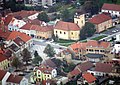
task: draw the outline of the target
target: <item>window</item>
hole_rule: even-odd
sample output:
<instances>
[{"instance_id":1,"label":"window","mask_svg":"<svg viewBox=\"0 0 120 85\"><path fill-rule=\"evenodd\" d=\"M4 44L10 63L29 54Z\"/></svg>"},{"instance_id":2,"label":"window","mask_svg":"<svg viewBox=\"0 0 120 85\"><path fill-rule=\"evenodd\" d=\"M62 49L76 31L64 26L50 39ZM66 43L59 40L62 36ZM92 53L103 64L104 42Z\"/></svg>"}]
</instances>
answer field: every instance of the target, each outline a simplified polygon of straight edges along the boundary
<instances>
[{"instance_id":1,"label":"window","mask_svg":"<svg viewBox=\"0 0 120 85\"><path fill-rule=\"evenodd\" d=\"M62 34L61 30L60 33L61 34Z\"/></svg>"},{"instance_id":2,"label":"window","mask_svg":"<svg viewBox=\"0 0 120 85\"><path fill-rule=\"evenodd\" d=\"M63 33L66 34L66 32Z\"/></svg>"},{"instance_id":3,"label":"window","mask_svg":"<svg viewBox=\"0 0 120 85\"><path fill-rule=\"evenodd\" d=\"M77 23L78 25L78 20Z\"/></svg>"},{"instance_id":4,"label":"window","mask_svg":"<svg viewBox=\"0 0 120 85\"><path fill-rule=\"evenodd\" d=\"M83 20L81 22L83 25Z\"/></svg>"},{"instance_id":5,"label":"window","mask_svg":"<svg viewBox=\"0 0 120 85\"><path fill-rule=\"evenodd\" d=\"M56 32L57 34L57 31Z\"/></svg>"},{"instance_id":6,"label":"window","mask_svg":"<svg viewBox=\"0 0 120 85\"><path fill-rule=\"evenodd\" d=\"M73 35L73 32L70 33Z\"/></svg>"}]
</instances>

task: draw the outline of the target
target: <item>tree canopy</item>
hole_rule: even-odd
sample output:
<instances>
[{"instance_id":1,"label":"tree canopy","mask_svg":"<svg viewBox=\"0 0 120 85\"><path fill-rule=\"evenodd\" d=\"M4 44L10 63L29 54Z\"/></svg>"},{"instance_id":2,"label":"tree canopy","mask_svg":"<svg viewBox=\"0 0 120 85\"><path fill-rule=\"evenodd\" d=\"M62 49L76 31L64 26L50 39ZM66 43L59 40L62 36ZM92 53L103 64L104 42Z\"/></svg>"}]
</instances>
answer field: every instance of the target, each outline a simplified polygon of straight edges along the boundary
<instances>
[{"instance_id":1,"label":"tree canopy","mask_svg":"<svg viewBox=\"0 0 120 85\"><path fill-rule=\"evenodd\" d=\"M70 15L70 13L68 9L63 9L65 10L61 11L61 17L63 21L69 21Z\"/></svg>"},{"instance_id":2,"label":"tree canopy","mask_svg":"<svg viewBox=\"0 0 120 85\"><path fill-rule=\"evenodd\" d=\"M45 47L44 52L45 53L46 53L48 57L54 57L55 53L54 48L49 44Z\"/></svg>"},{"instance_id":3,"label":"tree canopy","mask_svg":"<svg viewBox=\"0 0 120 85\"><path fill-rule=\"evenodd\" d=\"M95 27L92 23L86 22L84 27L81 29L80 34L80 39L82 40L88 38L86 37L91 37L95 32L96 31Z\"/></svg>"},{"instance_id":4,"label":"tree canopy","mask_svg":"<svg viewBox=\"0 0 120 85\"><path fill-rule=\"evenodd\" d=\"M39 13L38 18L40 20L45 22L49 22L49 18L46 12L41 12L43 13Z\"/></svg>"},{"instance_id":5,"label":"tree canopy","mask_svg":"<svg viewBox=\"0 0 120 85\"><path fill-rule=\"evenodd\" d=\"M12 62L11 65L17 69L17 68L21 66L22 63L21 63L17 57L15 57Z\"/></svg>"},{"instance_id":6,"label":"tree canopy","mask_svg":"<svg viewBox=\"0 0 120 85\"><path fill-rule=\"evenodd\" d=\"M31 55L29 51L27 51L29 50L25 48L22 53L23 58L23 62L26 62L27 65L30 60L31 62Z\"/></svg>"}]
</instances>

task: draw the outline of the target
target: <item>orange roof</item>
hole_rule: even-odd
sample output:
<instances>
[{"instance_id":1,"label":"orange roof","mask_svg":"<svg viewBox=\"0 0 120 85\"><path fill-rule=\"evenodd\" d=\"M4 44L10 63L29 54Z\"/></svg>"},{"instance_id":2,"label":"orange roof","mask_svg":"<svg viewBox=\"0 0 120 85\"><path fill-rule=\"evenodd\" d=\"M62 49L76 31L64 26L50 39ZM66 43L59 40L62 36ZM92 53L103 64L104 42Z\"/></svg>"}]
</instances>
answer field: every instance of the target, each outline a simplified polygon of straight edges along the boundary
<instances>
[{"instance_id":1,"label":"orange roof","mask_svg":"<svg viewBox=\"0 0 120 85\"><path fill-rule=\"evenodd\" d=\"M7 59L3 54L0 54L0 62L1 62Z\"/></svg>"},{"instance_id":2,"label":"orange roof","mask_svg":"<svg viewBox=\"0 0 120 85\"><path fill-rule=\"evenodd\" d=\"M110 42L100 41L93 40L89 40L87 43L87 47L99 47L108 48L110 46Z\"/></svg>"},{"instance_id":3,"label":"orange roof","mask_svg":"<svg viewBox=\"0 0 120 85\"><path fill-rule=\"evenodd\" d=\"M11 74L7 80L7 82L15 83L19 84L23 78L22 76L19 76Z\"/></svg>"},{"instance_id":4,"label":"orange roof","mask_svg":"<svg viewBox=\"0 0 120 85\"><path fill-rule=\"evenodd\" d=\"M81 73L78 69L75 69L69 73L73 76L75 76Z\"/></svg>"},{"instance_id":5,"label":"orange roof","mask_svg":"<svg viewBox=\"0 0 120 85\"><path fill-rule=\"evenodd\" d=\"M19 29L29 30L30 30L30 29L32 25L29 23L26 24L22 27Z\"/></svg>"},{"instance_id":6,"label":"orange roof","mask_svg":"<svg viewBox=\"0 0 120 85\"><path fill-rule=\"evenodd\" d=\"M82 75L85 80L89 83L91 83L95 81L96 79L93 75L88 72L87 72Z\"/></svg>"},{"instance_id":7,"label":"orange roof","mask_svg":"<svg viewBox=\"0 0 120 85\"><path fill-rule=\"evenodd\" d=\"M120 11L120 5L114 4L112 4L104 3L102 7L102 9L106 10L119 11Z\"/></svg>"},{"instance_id":8,"label":"orange roof","mask_svg":"<svg viewBox=\"0 0 120 85\"><path fill-rule=\"evenodd\" d=\"M73 30L71 31L76 31L80 30L80 29L77 24L69 22L60 21L59 20L55 26L55 29L58 29L68 31Z\"/></svg>"},{"instance_id":9,"label":"orange roof","mask_svg":"<svg viewBox=\"0 0 120 85\"><path fill-rule=\"evenodd\" d=\"M94 24L98 24L102 23L111 19L111 17L104 14L99 14L95 16L88 20L90 22Z\"/></svg>"},{"instance_id":10,"label":"orange roof","mask_svg":"<svg viewBox=\"0 0 120 85\"><path fill-rule=\"evenodd\" d=\"M15 31L12 31L8 38L6 39L9 40L13 40L19 36L24 42L26 42L30 40L31 38L31 37L23 33Z\"/></svg>"},{"instance_id":11,"label":"orange roof","mask_svg":"<svg viewBox=\"0 0 120 85\"><path fill-rule=\"evenodd\" d=\"M0 70L0 82L2 80L7 72L3 70Z\"/></svg>"},{"instance_id":12,"label":"orange roof","mask_svg":"<svg viewBox=\"0 0 120 85\"><path fill-rule=\"evenodd\" d=\"M7 15L9 16L5 17L5 22L4 20L5 25L8 25L12 19L14 17L11 15Z\"/></svg>"}]
</instances>

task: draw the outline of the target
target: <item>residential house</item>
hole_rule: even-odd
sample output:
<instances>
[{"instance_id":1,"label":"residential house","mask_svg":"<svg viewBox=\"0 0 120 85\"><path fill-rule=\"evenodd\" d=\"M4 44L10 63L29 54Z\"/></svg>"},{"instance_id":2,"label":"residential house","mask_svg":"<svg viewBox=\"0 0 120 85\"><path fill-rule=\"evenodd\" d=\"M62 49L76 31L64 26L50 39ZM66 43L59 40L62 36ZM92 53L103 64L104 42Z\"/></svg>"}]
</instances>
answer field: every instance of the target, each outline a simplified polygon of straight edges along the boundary
<instances>
[{"instance_id":1,"label":"residential house","mask_svg":"<svg viewBox=\"0 0 120 85\"><path fill-rule=\"evenodd\" d=\"M5 56L1 53L0 54L0 69L3 70L7 69L8 68L10 63L7 57Z\"/></svg>"},{"instance_id":2,"label":"residential house","mask_svg":"<svg viewBox=\"0 0 120 85\"><path fill-rule=\"evenodd\" d=\"M120 17L120 5L114 4L104 3L101 10L102 12L106 12L111 14L113 16Z\"/></svg>"},{"instance_id":3,"label":"residential house","mask_svg":"<svg viewBox=\"0 0 120 85\"><path fill-rule=\"evenodd\" d=\"M41 81L51 79L56 77L57 75L57 70L52 68L48 66L40 65L42 66L37 67L39 68L34 68L34 76L33 74L31 78L32 82L34 82Z\"/></svg>"},{"instance_id":4,"label":"residential house","mask_svg":"<svg viewBox=\"0 0 120 85\"><path fill-rule=\"evenodd\" d=\"M19 31L20 28L26 24L27 23L22 20L19 20L15 18L14 17L8 25L8 30L13 31Z\"/></svg>"},{"instance_id":5,"label":"residential house","mask_svg":"<svg viewBox=\"0 0 120 85\"><path fill-rule=\"evenodd\" d=\"M10 73L3 70L0 70L0 85L6 85L6 81L10 75Z\"/></svg>"},{"instance_id":6,"label":"residential house","mask_svg":"<svg viewBox=\"0 0 120 85\"><path fill-rule=\"evenodd\" d=\"M69 46L69 49L74 52L75 59L76 58L80 58L80 57L85 55L86 53L86 47L87 43L85 42L86 43L78 42L76 43L74 43Z\"/></svg>"},{"instance_id":7,"label":"residential house","mask_svg":"<svg viewBox=\"0 0 120 85\"><path fill-rule=\"evenodd\" d=\"M74 23L76 23L81 29L85 24L85 14L82 12L76 12L76 14L74 16Z\"/></svg>"},{"instance_id":8,"label":"residential house","mask_svg":"<svg viewBox=\"0 0 120 85\"><path fill-rule=\"evenodd\" d=\"M111 27L112 27L112 18L111 17L107 15L102 13L102 14L95 15L95 16L88 20L88 22L89 22L95 25L96 31L98 33L102 32L102 31L106 30Z\"/></svg>"},{"instance_id":9,"label":"residential house","mask_svg":"<svg viewBox=\"0 0 120 85\"><path fill-rule=\"evenodd\" d=\"M7 27L8 25L11 21L13 18L13 16L9 14L10 15L6 15L4 19L4 23Z\"/></svg>"},{"instance_id":10,"label":"residential house","mask_svg":"<svg viewBox=\"0 0 120 85\"><path fill-rule=\"evenodd\" d=\"M95 81L97 80L93 75L88 72L84 73L83 72L82 76L84 80L83 79L83 84L87 84L86 83L89 85L95 85ZM78 85L78 82L77 83Z\"/></svg>"},{"instance_id":11,"label":"residential house","mask_svg":"<svg viewBox=\"0 0 120 85\"><path fill-rule=\"evenodd\" d=\"M56 3L56 0L42 0L42 6L47 6L45 5L50 6L51 6Z\"/></svg>"},{"instance_id":12,"label":"residential house","mask_svg":"<svg viewBox=\"0 0 120 85\"><path fill-rule=\"evenodd\" d=\"M119 54L120 52L120 42L118 41L116 41L114 46L112 52L113 53Z\"/></svg>"},{"instance_id":13,"label":"residential house","mask_svg":"<svg viewBox=\"0 0 120 85\"><path fill-rule=\"evenodd\" d=\"M109 53L110 51L110 46L111 46L110 42L102 41L89 40L87 43L86 48L86 54L89 53L100 54L104 54L105 55Z\"/></svg>"},{"instance_id":14,"label":"residential house","mask_svg":"<svg viewBox=\"0 0 120 85\"><path fill-rule=\"evenodd\" d=\"M11 74L10 75L7 79L6 82L8 83L5 85L28 85L28 79L24 77Z\"/></svg>"},{"instance_id":15,"label":"residential house","mask_svg":"<svg viewBox=\"0 0 120 85\"><path fill-rule=\"evenodd\" d=\"M58 21L55 26L54 31L54 35L57 36L59 36L57 37L61 39L72 40L79 40L80 38L79 39L80 30L79 26L77 24L69 22L59 21Z\"/></svg>"},{"instance_id":16,"label":"residential house","mask_svg":"<svg viewBox=\"0 0 120 85\"><path fill-rule=\"evenodd\" d=\"M112 64L108 63L109 64L105 63L96 63L95 69L93 70L89 70L87 71L97 76L104 76L110 73L112 73L113 69L113 68Z\"/></svg>"}]
</instances>

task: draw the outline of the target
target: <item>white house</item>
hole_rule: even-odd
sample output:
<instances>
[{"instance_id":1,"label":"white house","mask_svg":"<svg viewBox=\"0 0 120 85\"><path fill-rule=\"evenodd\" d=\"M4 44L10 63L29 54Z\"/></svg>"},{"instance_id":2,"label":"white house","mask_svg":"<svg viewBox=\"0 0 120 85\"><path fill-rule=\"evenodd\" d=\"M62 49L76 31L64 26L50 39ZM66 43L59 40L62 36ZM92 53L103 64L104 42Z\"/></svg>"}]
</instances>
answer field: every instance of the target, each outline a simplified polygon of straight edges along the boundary
<instances>
[{"instance_id":1,"label":"white house","mask_svg":"<svg viewBox=\"0 0 120 85\"><path fill-rule=\"evenodd\" d=\"M40 13L36 13L32 15L27 18L31 20L37 19L37 17L39 14Z\"/></svg>"},{"instance_id":2,"label":"white house","mask_svg":"<svg viewBox=\"0 0 120 85\"><path fill-rule=\"evenodd\" d=\"M119 53L120 51L120 42L116 42L114 46L113 51L115 53Z\"/></svg>"},{"instance_id":3,"label":"white house","mask_svg":"<svg viewBox=\"0 0 120 85\"><path fill-rule=\"evenodd\" d=\"M28 79L27 79L24 77L11 74L8 78L6 82L7 82L7 85L28 85Z\"/></svg>"},{"instance_id":4,"label":"white house","mask_svg":"<svg viewBox=\"0 0 120 85\"><path fill-rule=\"evenodd\" d=\"M42 0L42 6L48 5L51 6L56 3L56 0Z\"/></svg>"},{"instance_id":5,"label":"white house","mask_svg":"<svg viewBox=\"0 0 120 85\"><path fill-rule=\"evenodd\" d=\"M14 17L8 25L8 30L13 31L17 31L23 26L27 23L22 20L19 20L15 18Z\"/></svg>"},{"instance_id":6,"label":"white house","mask_svg":"<svg viewBox=\"0 0 120 85\"><path fill-rule=\"evenodd\" d=\"M112 4L104 3L101 10L103 12L109 13L113 16L120 17L120 5L114 4Z\"/></svg>"},{"instance_id":7,"label":"white house","mask_svg":"<svg viewBox=\"0 0 120 85\"><path fill-rule=\"evenodd\" d=\"M3 70L0 70L0 85L6 85L6 81L10 75L10 73Z\"/></svg>"}]
</instances>

